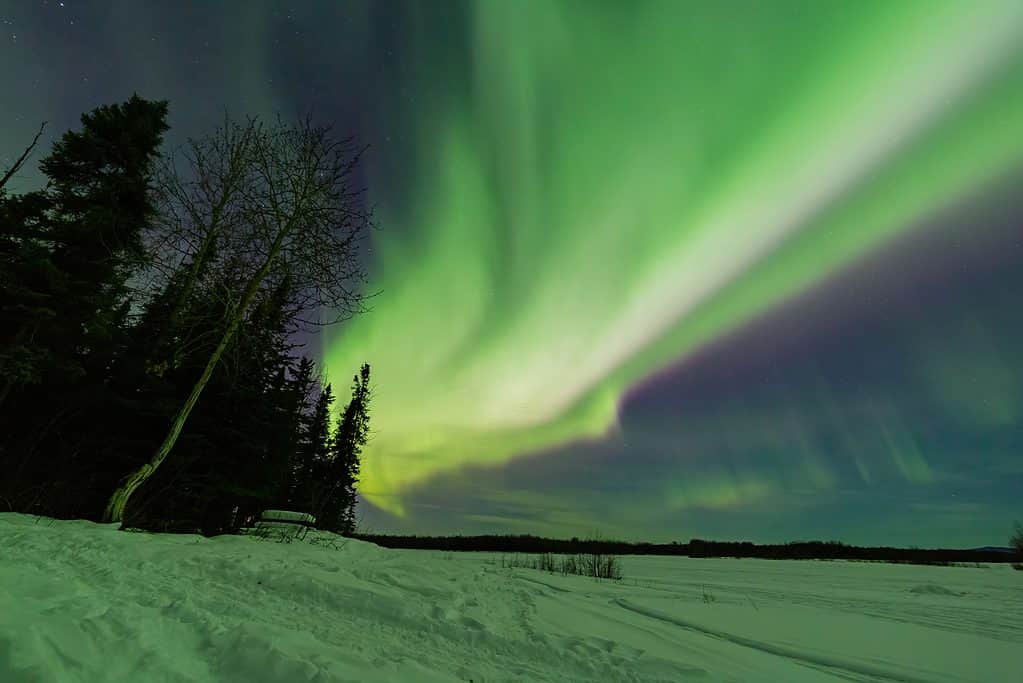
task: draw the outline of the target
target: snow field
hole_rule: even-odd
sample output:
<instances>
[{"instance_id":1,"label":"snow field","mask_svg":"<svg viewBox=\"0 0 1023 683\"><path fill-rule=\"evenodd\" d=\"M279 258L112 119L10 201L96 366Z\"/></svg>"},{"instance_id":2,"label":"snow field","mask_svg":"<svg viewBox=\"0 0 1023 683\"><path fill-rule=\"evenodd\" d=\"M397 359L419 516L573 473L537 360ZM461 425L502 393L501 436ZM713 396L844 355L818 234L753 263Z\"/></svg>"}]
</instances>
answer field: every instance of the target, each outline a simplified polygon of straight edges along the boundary
<instances>
[{"instance_id":1,"label":"snow field","mask_svg":"<svg viewBox=\"0 0 1023 683\"><path fill-rule=\"evenodd\" d=\"M354 540L332 549L338 538L312 531L304 541L283 544L242 536L204 537L120 532L115 526L0 513L0 679L3 683L99 681L267 681L471 681L478 683L501 681L851 681L958 682L1023 681L1023 574L1003 565L966 568L834 562L622 557L625 580L617 583L501 567L498 555L388 549Z\"/></svg>"}]
</instances>

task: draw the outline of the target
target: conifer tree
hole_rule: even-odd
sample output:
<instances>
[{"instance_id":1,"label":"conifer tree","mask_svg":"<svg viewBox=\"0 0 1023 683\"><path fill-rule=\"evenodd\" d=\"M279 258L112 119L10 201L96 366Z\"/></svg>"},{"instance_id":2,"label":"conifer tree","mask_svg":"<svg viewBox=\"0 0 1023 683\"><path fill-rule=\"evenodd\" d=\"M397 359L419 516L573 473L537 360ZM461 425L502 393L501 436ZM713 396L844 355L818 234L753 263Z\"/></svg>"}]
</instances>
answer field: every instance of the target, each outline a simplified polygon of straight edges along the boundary
<instances>
[{"instance_id":1,"label":"conifer tree","mask_svg":"<svg viewBox=\"0 0 1023 683\"><path fill-rule=\"evenodd\" d=\"M145 262L142 234L154 214L150 193L151 174L166 127L167 103L140 99L137 95L122 104L102 106L81 117L82 130L66 132L40 164L48 183L47 189L4 202L3 218L7 257L4 294L0 336L0 403L14 386L50 377L61 385L81 377L90 369L101 371L107 367L117 331L125 325L127 281Z\"/></svg>"},{"instance_id":2,"label":"conifer tree","mask_svg":"<svg viewBox=\"0 0 1023 683\"><path fill-rule=\"evenodd\" d=\"M315 364L310 358L303 356L294 370L291 379L286 381L283 410L287 421L286 429L281 432L283 456L287 462L285 477L281 482L280 503L285 506L293 508L296 504L303 468L304 457L311 449L308 439L312 411L311 394L315 379Z\"/></svg>"},{"instance_id":3,"label":"conifer tree","mask_svg":"<svg viewBox=\"0 0 1023 683\"><path fill-rule=\"evenodd\" d=\"M319 515L319 523L322 528L348 534L355 532L356 485L359 478L362 450L368 439L370 388L370 365L364 364L353 378L352 397L345 409L339 416L332 444L328 470L324 478L327 488L322 498Z\"/></svg>"},{"instance_id":4,"label":"conifer tree","mask_svg":"<svg viewBox=\"0 0 1023 683\"><path fill-rule=\"evenodd\" d=\"M54 290L61 288L63 277L54 267L50 258L50 248L46 241L46 213L51 202L44 192L36 192L24 195L0 198L0 379L0 407L7 393L14 387L37 384L41 381L46 369L53 364L51 350L36 341L36 333L56 316Z\"/></svg>"},{"instance_id":5,"label":"conifer tree","mask_svg":"<svg viewBox=\"0 0 1023 683\"><path fill-rule=\"evenodd\" d=\"M146 259L142 237L153 219L150 177L166 127L167 104L133 97L126 102L100 107L82 116L80 130L64 133L40 165L48 185L42 190L0 198L0 465L5 473L0 485L12 506L60 515L83 514L93 504L86 490L91 482L104 479L96 447L110 440L112 423L123 426L122 417L108 409L110 372L125 343L132 294L131 279L142 272ZM18 401L10 400L16 389Z\"/></svg>"},{"instance_id":6,"label":"conifer tree","mask_svg":"<svg viewBox=\"0 0 1023 683\"><path fill-rule=\"evenodd\" d=\"M303 441L300 445L297 461L297 485L294 500L294 507L299 510L316 514L322 490L322 485L325 469L330 453L330 420L334 399L332 387L328 382L320 391L312 412Z\"/></svg>"}]
</instances>

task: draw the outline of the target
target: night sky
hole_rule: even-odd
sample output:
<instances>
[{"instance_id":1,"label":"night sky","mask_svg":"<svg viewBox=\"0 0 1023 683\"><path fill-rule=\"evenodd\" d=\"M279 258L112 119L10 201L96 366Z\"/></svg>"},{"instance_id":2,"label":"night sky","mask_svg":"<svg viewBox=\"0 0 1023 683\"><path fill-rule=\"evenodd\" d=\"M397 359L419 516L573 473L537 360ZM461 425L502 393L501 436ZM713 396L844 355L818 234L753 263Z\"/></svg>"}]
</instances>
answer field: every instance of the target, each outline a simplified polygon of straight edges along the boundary
<instances>
[{"instance_id":1,"label":"night sky","mask_svg":"<svg viewBox=\"0 0 1023 683\"><path fill-rule=\"evenodd\" d=\"M525 533L670 541L696 537L767 542L817 538L867 544L1004 546L1013 520L1023 518L1023 8L1018 0L962 2L619 2L535 0L460 2L39 2L0 0L0 158L6 167L47 119L46 146L87 110L131 95L170 100L169 148L211 129L222 115L312 115L371 146L364 178L381 227L366 254L373 311L310 342L343 394L361 361L372 363L376 390L361 489L364 532ZM25 173L12 189L30 188L37 178Z\"/></svg>"}]
</instances>

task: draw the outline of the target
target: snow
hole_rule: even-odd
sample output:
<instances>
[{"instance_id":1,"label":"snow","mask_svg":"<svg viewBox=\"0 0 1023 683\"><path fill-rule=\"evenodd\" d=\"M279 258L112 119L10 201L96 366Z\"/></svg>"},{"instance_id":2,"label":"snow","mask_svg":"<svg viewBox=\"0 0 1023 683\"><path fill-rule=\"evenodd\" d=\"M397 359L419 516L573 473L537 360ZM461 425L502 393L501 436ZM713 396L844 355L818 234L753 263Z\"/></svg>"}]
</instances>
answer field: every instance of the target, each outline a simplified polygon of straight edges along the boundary
<instances>
[{"instance_id":1,"label":"snow","mask_svg":"<svg viewBox=\"0 0 1023 683\"><path fill-rule=\"evenodd\" d=\"M762 681L794 683L814 681L1023 681L1023 574L1003 565L928 567L868 563L638 557L622 557L624 580L618 583L501 567L499 555L391 550L313 530L301 541L278 543L246 536L204 537L121 532L116 526L0 513L0 681L126 681L412 681Z\"/></svg>"}]
</instances>

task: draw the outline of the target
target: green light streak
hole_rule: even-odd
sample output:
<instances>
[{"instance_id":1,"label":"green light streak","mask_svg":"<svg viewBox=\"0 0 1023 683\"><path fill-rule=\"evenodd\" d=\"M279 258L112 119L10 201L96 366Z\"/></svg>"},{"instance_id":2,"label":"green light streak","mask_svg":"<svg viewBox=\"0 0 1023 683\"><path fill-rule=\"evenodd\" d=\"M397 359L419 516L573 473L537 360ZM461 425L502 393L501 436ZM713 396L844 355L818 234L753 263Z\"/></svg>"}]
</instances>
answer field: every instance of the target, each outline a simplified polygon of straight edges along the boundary
<instances>
[{"instance_id":1,"label":"green light streak","mask_svg":"<svg viewBox=\"0 0 1023 683\"><path fill-rule=\"evenodd\" d=\"M626 388L864 256L926 217L1003 176L1023 158L1023 6L1016 2L770 5L766 10L711 8L674 2L632 7L550 2L510 3L496 1L473 4L472 81L442 93L445 63L422 48L410 58L436 69L437 80L416 84L432 117L391 120L411 141L411 189L401 196L374 196L385 230L376 244L373 309L328 340L325 360L338 383L364 360L373 364L376 386L373 441L366 454L361 492L376 505L402 515L401 493L433 474L471 463L497 463L523 453L605 433L614 425L618 399ZM926 480L927 463L896 435L892 452L908 479ZM735 495L766 495L760 484L710 496L709 502L728 506ZM803 468L824 487L832 475L808 457Z\"/></svg>"}]
</instances>

